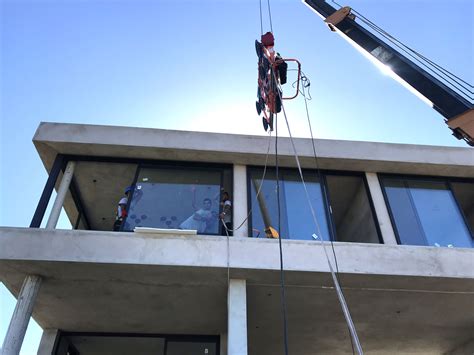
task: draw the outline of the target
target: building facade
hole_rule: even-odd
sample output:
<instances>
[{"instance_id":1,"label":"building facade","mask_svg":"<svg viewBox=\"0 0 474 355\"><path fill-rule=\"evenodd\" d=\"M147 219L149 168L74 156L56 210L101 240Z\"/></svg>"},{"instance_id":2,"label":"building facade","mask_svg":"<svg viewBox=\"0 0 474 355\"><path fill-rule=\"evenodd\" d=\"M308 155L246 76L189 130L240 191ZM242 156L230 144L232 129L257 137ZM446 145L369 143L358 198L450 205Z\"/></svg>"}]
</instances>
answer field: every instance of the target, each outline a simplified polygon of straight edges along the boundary
<instances>
[{"instance_id":1,"label":"building facade","mask_svg":"<svg viewBox=\"0 0 474 355\"><path fill-rule=\"evenodd\" d=\"M269 225L281 236L285 287L289 354L353 354L354 348L336 292L328 262L335 268L363 350L368 354L474 354L474 151L470 148L458 148L343 141L299 139L278 138L278 161L275 154L275 137L265 137L104 126L41 123L33 140L49 176L29 229L0 227L0 278L19 300L3 345L4 354L18 354L30 314L44 330L38 354L150 354L183 355L200 354L265 355L284 353L279 240L268 236ZM230 195L232 231L223 230L224 192ZM66 211L72 230L55 229L62 207ZM46 216L47 205L53 206Z\"/></svg>"}]
</instances>

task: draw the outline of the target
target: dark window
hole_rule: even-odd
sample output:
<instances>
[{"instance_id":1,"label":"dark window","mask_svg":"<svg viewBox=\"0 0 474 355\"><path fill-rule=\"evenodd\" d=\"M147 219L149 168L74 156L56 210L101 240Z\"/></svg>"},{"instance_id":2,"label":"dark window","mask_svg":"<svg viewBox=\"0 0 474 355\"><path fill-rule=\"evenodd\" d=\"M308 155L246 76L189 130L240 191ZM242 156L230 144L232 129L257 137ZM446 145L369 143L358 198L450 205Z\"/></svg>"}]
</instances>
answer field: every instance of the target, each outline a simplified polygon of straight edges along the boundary
<instances>
[{"instance_id":1,"label":"dark window","mask_svg":"<svg viewBox=\"0 0 474 355\"><path fill-rule=\"evenodd\" d=\"M146 167L140 169L129 205L128 215L122 230L132 230L136 227L148 227L168 229L183 229L196 230L200 234L218 234L220 226L218 217L220 208L221 193L229 184L230 173L223 174L225 169L214 169L175 167ZM224 175L228 178L224 184Z\"/></svg>"},{"instance_id":2,"label":"dark window","mask_svg":"<svg viewBox=\"0 0 474 355\"><path fill-rule=\"evenodd\" d=\"M168 341L166 349L166 355L201 355L199 354L208 355L214 355L218 354L217 344L214 342L194 342L172 341Z\"/></svg>"},{"instance_id":3,"label":"dark window","mask_svg":"<svg viewBox=\"0 0 474 355\"><path fill-rule=\"evenodd\" d=\"M473 242L469 230L465 222L463 214L447 182L443 180L426 180L403 178L384 177L382 181L393 221L401 244L452 247L473 247Z\"/></svg>"},{"instance_id":4,"label":"dark window","mask_svg":"<svg viewBox=\"0 0 474 355\"><path fill-rule=\"evenodd\" d=\"M336 241L370 243L380 243L379 236L371 204L370 203L364 179L362 176L342 175L326 175L327 185L335 231L335 237Z\"/></svg>"},{"instance_id":5,"label":"dark window","mask_svg":"<svg viewBox=\"0 0 474 355\"><path fill-rule=\"evenodd\" d=\"M61 333L59 340L55 348L54 355L95 355L99 354L104 355L127 355L131 354L144 355L152 354L157 355L191 355L198 354L219 355L219 336L196 336L174 335L128 334L110 333L112 334L88 333Z\"/></svg>"},{"instance_id":6,"label":"dark window","mask_svg":"<svg viewBox=\"0 0 474 355\"><path fill-rule=\"evenodd\" d=\"M450 186L457 201L459 206L463 213L470 229L471 233L474 231L474 183L464 182L451 182Z\"/></svg>"}]
</instances>

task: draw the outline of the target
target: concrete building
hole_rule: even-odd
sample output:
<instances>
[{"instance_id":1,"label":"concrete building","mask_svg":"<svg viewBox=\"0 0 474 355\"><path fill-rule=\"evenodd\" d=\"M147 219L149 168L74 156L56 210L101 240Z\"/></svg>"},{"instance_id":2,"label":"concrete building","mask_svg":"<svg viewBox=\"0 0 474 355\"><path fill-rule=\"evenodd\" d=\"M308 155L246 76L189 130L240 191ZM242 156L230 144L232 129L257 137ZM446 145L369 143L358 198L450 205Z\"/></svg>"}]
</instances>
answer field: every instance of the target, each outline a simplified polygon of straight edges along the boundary
<instances>
[{"instance_id":1,"label":"concrete building","mask_svg":"<svg viewBox=\"0 0 474 355\"><path fill-rule=\"evenodd\" d=\"M281 304L279 240L264 237L269 222L281 234L285 281L289 353L293 355L326 354L353 354L351 340L330 273L324 247L338 276L365 354L474 354L474 151L470 148L457 148L326 140L315 140L319 175L310 139L294 139L311 203L316 212L318 227L314 223L289 138L278 138L278 173L280 205L276 199L275 139L266 137L103 126L41 123L33 140L49 176L29 228L0 228L0 279L19 300L3 345L3 354L17 354L29 319L32 315L44 330L38 354L158 354L175 355L202 354L263 355L284 354ZM223 190L229 192L233 206L234 237L223 236L218 218ZM116 223L117 205L127 186L131 186L122 223ZM73 229L56 230L60 209L64 207ZM53 204L50 215L44 216L48 203ZM56 188L57 198L50 202L52 192Z\"/></svg>"}]
</instances>

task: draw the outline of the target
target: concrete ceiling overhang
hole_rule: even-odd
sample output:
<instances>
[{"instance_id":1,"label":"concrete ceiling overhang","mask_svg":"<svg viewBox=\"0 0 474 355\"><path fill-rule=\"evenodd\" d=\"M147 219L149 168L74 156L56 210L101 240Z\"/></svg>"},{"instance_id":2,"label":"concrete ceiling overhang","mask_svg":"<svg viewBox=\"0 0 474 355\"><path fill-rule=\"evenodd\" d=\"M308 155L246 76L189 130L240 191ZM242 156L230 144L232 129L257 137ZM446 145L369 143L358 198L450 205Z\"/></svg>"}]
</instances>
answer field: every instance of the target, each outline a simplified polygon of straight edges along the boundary
<instances>
[{"instance_id":1,"label":"concrete ceiling overhang","mask_svg":"<svg viewBox=\"0 0 474 355\"><path fill-rule=\"evenodd\" d=\"M275 240L243 238L231 238L227 255L227 239L222 237L196 236L192 237L160 235L146 237L130 233L2 228L0 232L0 277L14 294L18 295L22 281L27 274L41 275L43 279L34 313L35 318L43 328L57 328L68 331L137 333L217 334L226 333L227 315L226 297L228 277L247 279L248 331L249 354L270 355L280 353L282 348L278 244ZM474 277L472 265L472 250L420 247L404 247L347 243L338 243L334 246L338 260L341 283L365 352L371 354L415 353L420 354L444 353L470 340L474 330ZM298 355L352 353L347 329L319 242L284 241L285 269L289 335L291 353Z\"/></svg>"},{"instance_id":2,"label":"concrete ceiling overhang","mask_svg":"<svg viewBox=\"0 0 474 355\"><path fill-rule=\"evenodd\" d=\"M77 124L49 123L40 123L34 137L33 141L47 170L50 170L56 154L64 154L103 157L207 162L252 165L264 165L269 139L264 136L257 136L155 129ZM448 176L474 177L474 150L470 148L447 147L336 140L315 140L320 167L325 169ZM295 146L304 168L315 168L311 139L303 138L295 138ZM281 137L279 141L279 148L280 165L290 167L296 166L292 145L289 138ZM271 147L269 151L273 154L275 148Z\"/></svg>"}]
</instances>

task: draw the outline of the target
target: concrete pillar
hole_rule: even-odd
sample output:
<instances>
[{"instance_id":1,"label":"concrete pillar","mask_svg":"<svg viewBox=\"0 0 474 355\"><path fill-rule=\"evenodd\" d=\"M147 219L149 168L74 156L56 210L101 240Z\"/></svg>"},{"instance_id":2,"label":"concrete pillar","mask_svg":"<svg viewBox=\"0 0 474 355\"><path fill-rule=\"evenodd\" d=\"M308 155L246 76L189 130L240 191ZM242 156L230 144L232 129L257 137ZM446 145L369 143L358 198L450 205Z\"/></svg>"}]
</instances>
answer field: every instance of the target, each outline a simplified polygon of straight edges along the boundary
<instances>
[{"instance_id":1,"label":"concrete pillar","mask_svg":"<svg viewBox=\"0 0 474 355\"><path fill-rule=\"evenodd\" d=\"M228 339L227 337L228 348L227 355L247 355L247 325L246 280L238 279L231 279L229 284L228 297Z\"/></svg>"},{"instance_id":2,"label":"concrete pillar","mask_svg":"<svg viewBox=\"0 0 474 355\"><path fill-rule=\"evenodd\" d=\"M245 165L234 165L233 174L233 227L236 228L247 218L248 211L247 196L247 174ZM235 231L233 235L236 237L248 237L248 220L242 226L242 227Z\"/></svg>"},{"instance_id":3,"label":"concrete pillar","mask_svg":"<svg viewBox=\"0 0 474 355\"><path fill-rule=\"evenodd\" d=\"M369 189L375 209L376 214L384 243L388 245L398 245L395 235L391 222L386 204L383 195L381 187L376 173L371 173L367 172L365 173L369 188Z\"/></svg>"},{"instance_id":4,"label":"concrete pillar","mask_svg":"<svg viewBox=\"0 0 474 355\"><path fill-rule=\"evenodd\" d=\"M43 332L40 343L38 348L37 355L51 355L59 332L58 329L45 329Z\"/></svg>"},{"instance_id":5,"label":"concrete pillar","mask_svg":"<svg viewBox=\"0 0 474 355\"><path fill-rule=\"evenodd\" d=\"M49 217L46 227L46 229L55 229L61 212L61 208L63 207L65 198L67 193L73 176L75 165L75 161L69 161L66 168L58 190L56 198Z\"/></svg>"},{"instance_id":6,"label":"concrete pillar","mask_svg":"<svg viewBox=\"0 0 474 355\"><path fill-rule=\"evenodd\" d=\"M39 276L29 275L24 280L18 299L16 306L7 331L2 348L2 355L15 355L19 354L21 347L33 309L37 294L41 284L41 279Z\"/></svg>"}]
</instances>

